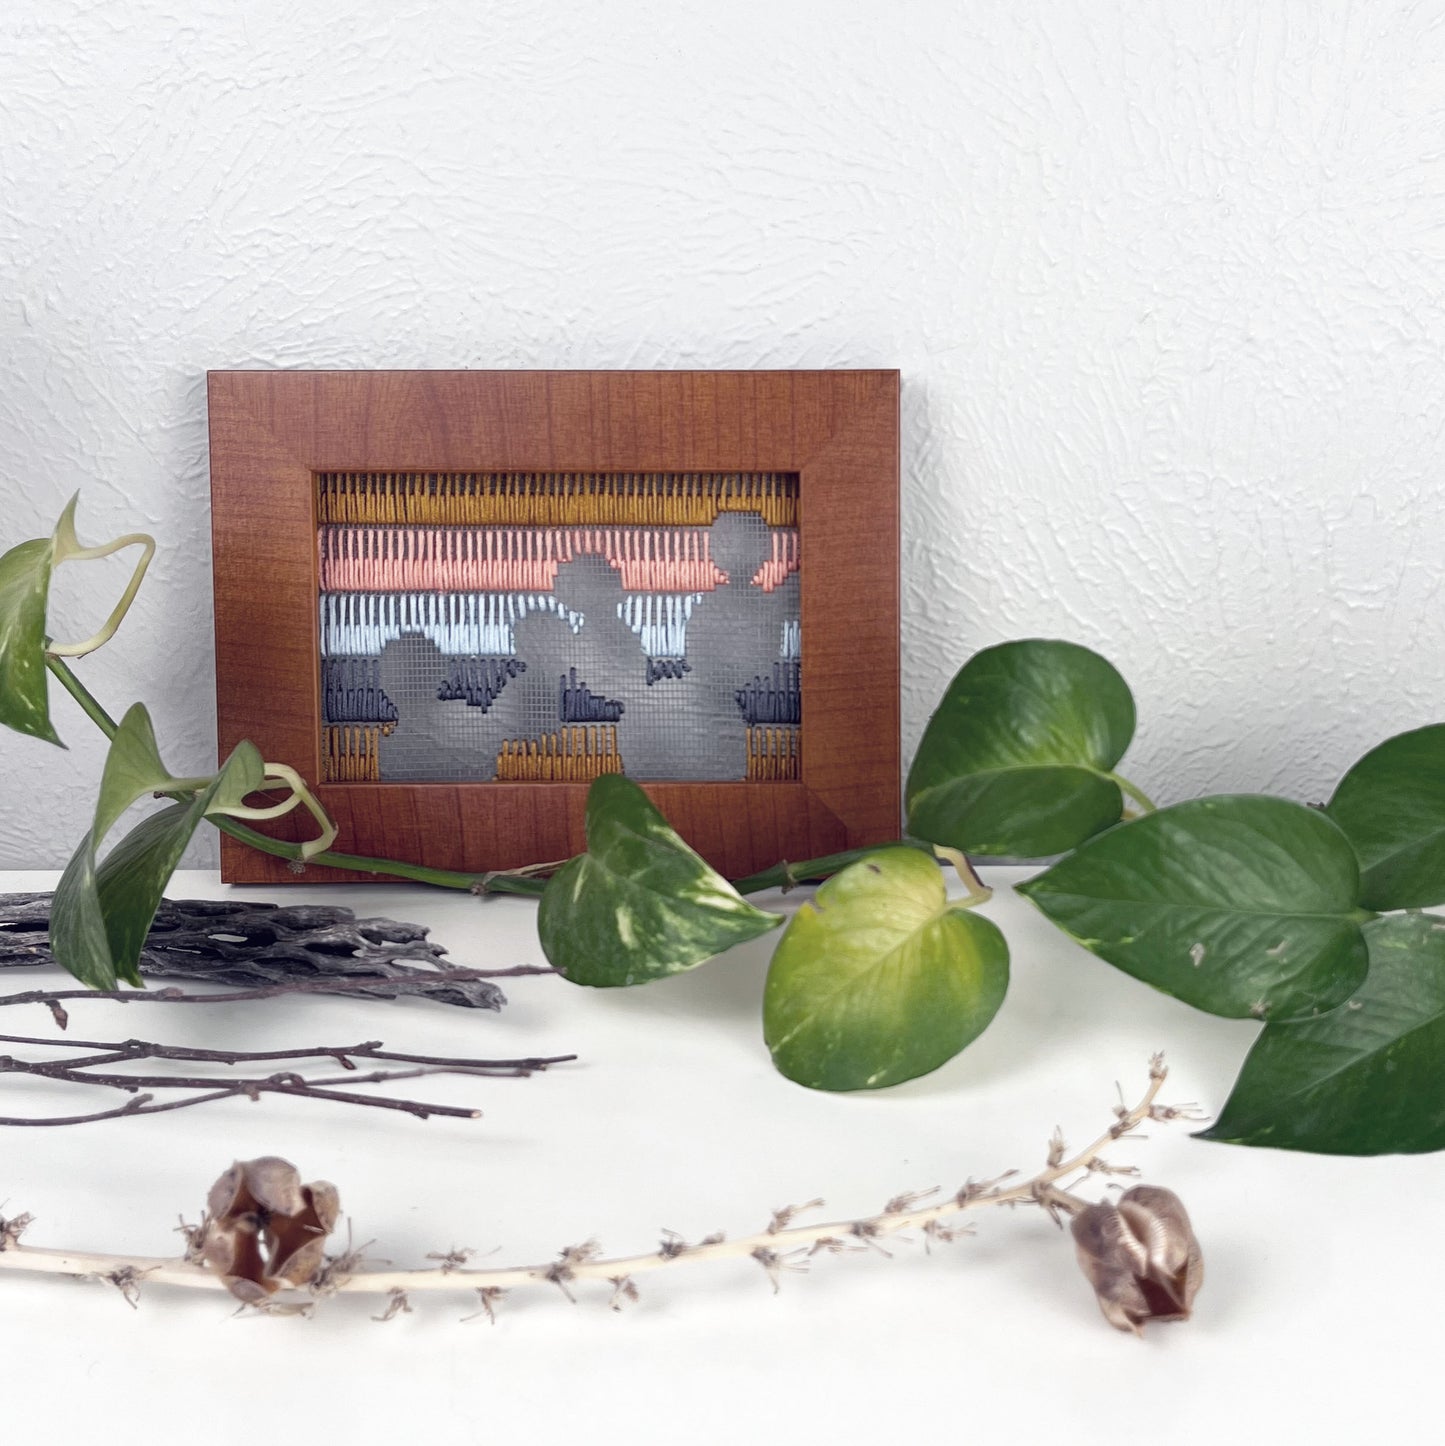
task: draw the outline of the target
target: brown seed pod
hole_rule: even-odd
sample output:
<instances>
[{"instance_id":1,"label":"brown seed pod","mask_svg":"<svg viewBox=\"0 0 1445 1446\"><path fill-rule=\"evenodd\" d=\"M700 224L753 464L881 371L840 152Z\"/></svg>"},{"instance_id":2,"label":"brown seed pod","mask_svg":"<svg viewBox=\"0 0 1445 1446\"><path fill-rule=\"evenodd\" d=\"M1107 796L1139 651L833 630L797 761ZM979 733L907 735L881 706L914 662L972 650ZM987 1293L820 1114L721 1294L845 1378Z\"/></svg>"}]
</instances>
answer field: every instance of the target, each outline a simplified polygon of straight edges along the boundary
<instances>
[{"instance_id":1,"label":"brown seed pod","mask_svg":"<svg viewBox=\"0 0 1445 1446\"><path fill-rule=\"evenodd\" d=\"M201 1252L205 1263L222 1276L235 1297L254 1304L287 1287L302 1287L314 1280L323 1266L325 1242L340 1215L337 1189L326 1181L303 1184L296 1167L279 1157L263 1157L245 1162L235 1162L210 1188Z\"/></svg>"},{"instance_id":2,"label":"brown seed pod","mask_svg":"<svg viewBox=\"0 0 1445 1446\"><path fill-rule=\"evenodd\" d=\"M1202 1255L1183 1205L1172 1191L1158 1187L1135 1186L1118 1199L1089 1206L1074 1216L1071 1227L1080 1265L1092 1285L1104 1316L1118 1329L1141 1334L1146 1321L1188 1320L1203 1274Z\"/></svg>"}]
</instances>

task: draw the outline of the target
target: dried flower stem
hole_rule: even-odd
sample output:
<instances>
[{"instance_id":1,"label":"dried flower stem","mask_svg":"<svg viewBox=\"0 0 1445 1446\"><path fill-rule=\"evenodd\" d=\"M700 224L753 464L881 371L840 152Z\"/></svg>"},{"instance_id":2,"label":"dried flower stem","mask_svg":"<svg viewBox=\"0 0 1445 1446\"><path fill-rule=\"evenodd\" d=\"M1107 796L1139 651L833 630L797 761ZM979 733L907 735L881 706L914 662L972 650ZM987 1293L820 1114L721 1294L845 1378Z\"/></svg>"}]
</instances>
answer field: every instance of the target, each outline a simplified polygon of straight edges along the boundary
<instances>
[{"instance_id":1,"label":"dried flower stem","mask_svg":"<svg viewBox=\"0 0 1445 1446\"><path fill-rule=\"evenodd\" d=\"M1133 1108L1116 1107L1114 1124L1089 1145L1065 1159L1061 1145L1051 1145L1046 1168L1027 1180L1005 1186L1016 1172L980 1183L970 1181L952 1195L923 1207L918 1194L898 1195L876 1216L800 1227L790 1223L798 1209L819 1207L820 1201L775 1212L766 1230L730 1241L714 1235L692 1246L670 1234L654 1252L626 1258L603 1258L594 1241L568 1248L547 1264L485 1269L465 1269L466 1252L449 1252L435 1268L416 1270L358 1269L353 1255L326 1272L324 1286L312 1286L313 1293L366 1293L394 1299L420 1292L465 1290L479 1295L486 1313L504 1290L525 1285L548 1284L568 1293L572 1283L594 1279L612 1287L613 1303L634 1293L626 1287L638 1275L686 1261L753 1258L776 1280L781 1271L801 1268L810 1254L868 1248L884 1237L918 1229L928 1238L951 1238L943 1223L950 1217L987 1206L1034 1204L1046 1209L1069 1209L1076 1202L1057 1183L1076 1173L1135 1173L1102 1161L1107 1149L1146 1120L1170 1120L1188 1115L1188 1109L1155 1104L1167 1072L1160 1056L1151 1061L1148 1089ZM177 1258L103 1255L25 1247L0 1220L0 1269L223 1290L223 1281L202 1266Z\"/></svg>"}]
</instances>

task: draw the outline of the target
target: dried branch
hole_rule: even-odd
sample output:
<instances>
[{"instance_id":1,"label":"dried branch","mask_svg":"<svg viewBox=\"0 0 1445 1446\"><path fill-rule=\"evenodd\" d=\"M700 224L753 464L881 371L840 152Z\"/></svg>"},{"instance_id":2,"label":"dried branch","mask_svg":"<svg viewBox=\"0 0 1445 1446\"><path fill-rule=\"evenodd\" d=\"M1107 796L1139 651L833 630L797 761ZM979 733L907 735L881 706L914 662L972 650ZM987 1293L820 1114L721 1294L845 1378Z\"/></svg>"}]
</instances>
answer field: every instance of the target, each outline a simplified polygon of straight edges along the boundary
<instances>
[{"instance_id":1,"label":"dried branch","mask_svg":"<svg viewBox=\"0 0 1445 1446\"><path fill-rule=\"evenodd\" d=\"M926 1206L912 1193L896 1194L878 1215L802 1227L789 1224L795 1209L776 1210L764 1230L731 1241L714 1234L691 1246L669 1231L658 1250L627 1258L604 1258L593 1241L570 1247L545 1264L485 1269L466 1268L467 1252L452 1250L432 1256L442 1262L435 1268L415 1270L369 1269L340 1270L334 1259L310 1285L311 1294L368 1293L393 1301L423 1292L474 1291L489 1319L508 1290L525 1285L549 1285L570 1296L573 1285L592 1280L610 1286L610 1304L637 1298L636 1276L685 1262L740 1258L757 1260L776 1286L785 1272L805 1269L811 1254L840 1253L877 1244L878 1238L918 1230L926 1244L951 1240L965 1232L949 1220L982 1207L1033 1205L1072 1213L1079 1202L1059 1183L1073 1176L1089 1177L1103 1153L1147 1120L1163 1121L1190 1116L1188 1108L1160 1106L1155 1102L1167 1074L1160 1056L1151 1061L1148 1089L1133 1108L1117 1107L1113 1124L1091 1144L1066 1158L1062 1149L1050 1146L1045 1167L1033 1177L1008 1185L1016 1172L981 1182L970 1181L937 1202ZM224 1281L191 1259L96 1255L28 1247L5 1235L0 1221L0 1272L7 1269L93 1278L111 1278L128 1270L148 1283L212 1289L224 1288Z\"/></svg>"},{"instance_id":2,"label":"dried branch","mask_svg":"<svg viewBox=\"0 0 1445 1446\"><path fill-rule=\"evenodd\" d=\"M0 1116L0 1126L49 1126L84 1123L178 1110L241 1096L256 1100L268 1093L402 1111L423 1119L433 1115L478 1119L480 1110L350 1092L352 1087L396 1082L440 1073L506 1078L525 1077L548 1066L576 1059L574 1055L504 1059L474 1059L412 1054L386 1050L378 1040L350 1046L319 1046L263 1051L239 1051L173 1046L144 1041L43 1040L31 1037L0 1035L0 1044L99 1051L92 1055L35 1060L0 1054L0 1074L28 1075L71 1085L92 1086L126 1092L133 1097L121 1106L80 1115L42 1118ZM263 1077L196 1076L105 1072L103 1066L149 1060L214 1063L224 1065L317 1058L333 1059L349 1075L316 1079L289 1070ZM357 1060L382 1061L411 1067L358 1073ZM184 1098L158 1101L150 1091L188 1091Z\"/></svg>"}]
</instances>

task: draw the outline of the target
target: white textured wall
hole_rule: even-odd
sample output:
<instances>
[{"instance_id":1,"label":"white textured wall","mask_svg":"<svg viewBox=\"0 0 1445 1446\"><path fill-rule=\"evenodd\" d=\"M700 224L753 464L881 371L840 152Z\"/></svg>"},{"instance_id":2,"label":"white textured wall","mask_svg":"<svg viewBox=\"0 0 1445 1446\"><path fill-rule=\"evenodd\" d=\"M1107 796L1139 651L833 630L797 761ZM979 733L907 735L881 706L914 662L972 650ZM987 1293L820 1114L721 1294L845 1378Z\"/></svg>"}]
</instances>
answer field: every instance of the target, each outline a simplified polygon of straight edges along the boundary
<instances>
[{"instance_id":1,"label":"white textured wall","mask_svg":"<svg viewBox=\"0 0 1445 1446\"><path fill-rule=\"evenodd\" d=\"M234 367L901 367L905 383L905 746L911 751L940 687L977 646L1024 634L1062 635L1103 649L1134 683L1143 727L1127 770L1163 798L1258 787L1319 798L1353 756L1387 733L1445 716L1442 447L1445 353L1445 4L1282 0L1023 2L1019 0L406 3L402 0L8 0L0 15L0 534L6 544L45 531L71 489L82 488L82 536L150 527L163 549L133 620L85 673L117 709L136 696L151 704L172 767L198 771L213 752L204 370ZM66 699L56 704L69 755L9 735L0 740L0 866L58 865L83 831L102 752ZM77 631L100 600L72 578L61 593Z\"/></svg>"}]
</instances>

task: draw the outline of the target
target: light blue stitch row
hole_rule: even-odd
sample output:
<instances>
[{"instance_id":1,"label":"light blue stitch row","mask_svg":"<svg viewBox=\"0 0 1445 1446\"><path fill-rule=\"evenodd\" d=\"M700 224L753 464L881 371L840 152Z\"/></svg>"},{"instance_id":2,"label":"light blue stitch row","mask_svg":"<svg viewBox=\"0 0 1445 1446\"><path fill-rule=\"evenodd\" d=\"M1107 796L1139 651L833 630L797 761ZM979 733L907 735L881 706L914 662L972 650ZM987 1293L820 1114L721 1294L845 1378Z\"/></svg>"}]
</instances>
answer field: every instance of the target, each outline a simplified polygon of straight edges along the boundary
<instances>
[{"instance_id":1,"label":"light blue stitch row","mask_svg":"<svg viewBox=\"0 0 1445 1446\"><path fill-rule=\"evenodd\" d=\"M800 621L792 620L783 622L781 632L780 657L785 660L797 662L800 657L801 635Z\"/></svg>"},{"instance_id":2,"label":"light blue stitch row","mask_svg":"<svg viewBox=\"0 0 1445 1446\"><path fill-rule=\"evenodd\" d=\"M566 608L551 594L509 593L331 593L320 596L321 656L356 655L379 656L387 643L406 634L420 634L431 640L443 654L454 656L513 655L516 651L513 625L531 612L552 612L564 620L575 635L583 625L583 615Z\"/></svg>"},{"instance_id":3,"label":"light blue stitch row","mask_svg":"<svg viewBox=\"0 0 1445 1446\"><path fill-rule=\"evenodd\" d=\"M704 598L701 593L679 595L639 594L630 595L617 605L617 615L641 640L643 652L652 657L682 658L686 653L686 626L694 608Z\"/></svg>"}]
</instances>

